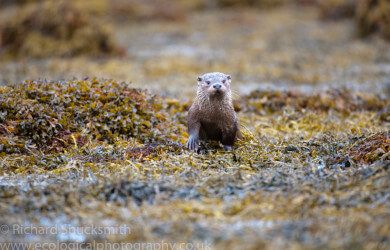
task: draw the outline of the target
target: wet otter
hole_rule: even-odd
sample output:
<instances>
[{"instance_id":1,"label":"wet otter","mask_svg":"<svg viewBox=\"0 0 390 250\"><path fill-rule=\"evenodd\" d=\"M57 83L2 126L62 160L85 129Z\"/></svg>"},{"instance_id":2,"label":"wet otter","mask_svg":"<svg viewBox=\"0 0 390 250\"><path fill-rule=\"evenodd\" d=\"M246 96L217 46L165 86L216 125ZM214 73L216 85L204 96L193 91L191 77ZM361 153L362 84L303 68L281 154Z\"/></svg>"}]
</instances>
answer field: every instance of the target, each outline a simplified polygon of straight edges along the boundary
<instances>
[{"instance_id":1,"label":"wet otter","mask_svg":"<svg viewBox=\"0 0 390 250\"><path fill-rule=\"evenodd\" d=\"M230 87L231 79L230 75L227 75L217 72L205 74L197 78L198 84L197 95L194 102L188 112L188 125L189 139L187 143L188 149L194 152L198 152L200 144L200 140L214 140L222 142L226 151L230 151L236 139L242 137L239 129L238 120L234 108L232 100Z\"/></svg>"}]
</instances>

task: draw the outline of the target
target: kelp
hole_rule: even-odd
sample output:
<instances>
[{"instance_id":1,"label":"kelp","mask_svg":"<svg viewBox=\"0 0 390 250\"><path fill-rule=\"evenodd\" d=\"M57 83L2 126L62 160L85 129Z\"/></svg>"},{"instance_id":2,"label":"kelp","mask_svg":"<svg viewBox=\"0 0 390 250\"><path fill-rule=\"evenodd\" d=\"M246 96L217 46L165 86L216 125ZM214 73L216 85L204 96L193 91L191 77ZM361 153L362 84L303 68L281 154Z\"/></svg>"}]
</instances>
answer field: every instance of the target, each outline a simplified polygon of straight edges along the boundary
<instances>
[{"instance_id":1,"label":"kelp","mask_svg":"<svg viewBox=\"0 0 390 250\"><path fill-rule=\"evenodd\" d=\"M153 19L154 20L166 20L179 22L185 20L189 13L207 6L207 1L203 0L195 0L193 1L187 0L122 0L115 0L109 1L109 5L107 8L108 13L115 19L128 20L132 20L145 21Z\"/></svg>"},{"instance_id":2,"label":"kelp","mask_svg":"<svg viewBox=\"0 0 390 250\"><path fill-rule=\"evenodd\" d=\"M0 25L0 47L4 54L10 56L31 57L38 58L56 56L73 56L83 54L91 54L95 55L104 54L120 54L121 49L116 44L112 37L111 30L104 25L100 25L95 21L91 19L89 15L73 6L70 2L64 1L44 1L44 2L19 8Z\"/></svg>"},{"instance_id":3,"label":"kelp","mask_svg":"<svg viewBox=\"0 0 390 250\"><path fill-rule=\"evenodd\" d=\"M390 2L386 0L363 0L358 6L355 19L356 19L357 26L360 36L364 37L369 35L373 33L377 33L386 39L390 39Z\"/></svg>"},{"instance_id":4,"label":"kelp","mask_svg":"<svg viewBox=\"0 0 390 250\"><path fill-rule=\"evenodd\" d=\"M222 7L247 7L266 8L270 8L282 5L283 4L288 2L288 0L277 0L273 1L267 0L246 0L242 1L236 0L218 0L217 3Z\"/></svg>"},{"instance_id":5,"label":"kelp","mask_svg":"<svg viewBox=\"0 0 390 250\"><path fill-rule=\"evenodd\" d=\"M365 110L370 111L376 111L384 114L382 115L385 119L387 110L390 106L390 102L388 98L385 98L373 93L354 92L347 89L334 89L329 91L310 94L294 91L283 91L261 90L253 91L248 95L243 97L241 101L236 102L237 109L243 109L247 112L269 112L271 113L280 111L284 108L292 108L296 110L307 110L325 112L332 110L345 113L347 114L354 111L361 111Z\"/></svg>"},{"instance_id":6,"label":"kelp","mask_svg":"<svg viewBox=\"0 0 390 250\"><path fill-rule=\"evenodd\" d=\"M94 79L87 79L64 82L28 81L10 86L4 87L0 90L1 136L1 152L10 153L24 153L34 150L56 152L62 152L71 145L82 147L89 141L104 141L112 144L118 137L123 139L136 138L140 143L157 145L161 144L180 143L184 130L182 125L171 120L168 113L163 109L166 105L163 100L139 89L133 88L127 82L105 81L98 81Z\"/></svg>"},{"instance_id":7,"label":"kelp","mask_svg":"<svg viewBox=\"0 0 390 250\"><path fill-rule=\"evenodd\" d=\"M335 20L347 18L353 18L355 15L356 10L359 0L319 0L316 2L318 2L320 13L322 18L326 20Z\"/></svg>"},{"instance_id":8,"label":"kelp","mask_svg":"<svg viewBox=\"0 0 390 250\"><path fill-rule=\"evenodd\" d=\"M341 155L339 154L328 158L326 162L330 165L337 164L343 164L344 167L350 167L353 163L353 165L360 164L372 164L375 162L382 162L385 164L390 164L390 131L373 134L359 138L347 149L345 153Z\"/></svg>"}]
</instances>

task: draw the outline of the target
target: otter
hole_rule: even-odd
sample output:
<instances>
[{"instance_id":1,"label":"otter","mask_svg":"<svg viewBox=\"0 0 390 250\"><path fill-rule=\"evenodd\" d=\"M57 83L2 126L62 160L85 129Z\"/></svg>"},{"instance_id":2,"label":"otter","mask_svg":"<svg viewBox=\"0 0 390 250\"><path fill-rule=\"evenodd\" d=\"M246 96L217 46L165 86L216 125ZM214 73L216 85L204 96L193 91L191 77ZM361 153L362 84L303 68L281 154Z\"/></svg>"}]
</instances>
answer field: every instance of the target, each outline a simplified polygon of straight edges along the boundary
<instances>
[{"instance_id":1,"label":"otter","mask_svg":"<svg viewBox=\"0 0 390 250\"><path fill-rule=\"evenodd\" d=\"M194 102L188 112L188 128L189 138L187 144L187 148L193 152L198 152L201 140L212 140L219 141L223 144L225 151L231 151L236 140L242 138L239 128L237 116L233 105L230 88L231 76L218 72L211 73L207 73L197 78L198 86L197 91L197 95Z\"/></svg>"}]
</instances>

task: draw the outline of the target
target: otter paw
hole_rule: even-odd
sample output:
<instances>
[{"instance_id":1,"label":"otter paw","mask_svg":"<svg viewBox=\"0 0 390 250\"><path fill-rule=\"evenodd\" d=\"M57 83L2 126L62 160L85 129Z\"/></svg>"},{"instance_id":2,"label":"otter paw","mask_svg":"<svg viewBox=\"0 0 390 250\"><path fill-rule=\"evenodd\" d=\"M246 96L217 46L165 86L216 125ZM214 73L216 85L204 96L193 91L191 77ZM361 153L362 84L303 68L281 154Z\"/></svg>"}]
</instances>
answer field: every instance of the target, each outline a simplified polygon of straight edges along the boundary
<instances>
[{"instance_id":1,"label":"otter paw","mask_svg":"<svg viewBox=\"0 0 390 250\"><path fill-rule=\"evenodd\" d=\"M198 152L200 144L200 141L198 137L196 136L190 136L186 146L187 146L187 148L191 151L196 153L197 152Z\"/></svg>"},{"instance_id":2,"label":"otter paw","mask_svg":"<svg viewBox=\"0 0 390 250\"><path fill-rule=\"evenodd\" d=\"M228 152L232 151L232 146L224 145L224 150Z\"/></svg>"}]
</instances>

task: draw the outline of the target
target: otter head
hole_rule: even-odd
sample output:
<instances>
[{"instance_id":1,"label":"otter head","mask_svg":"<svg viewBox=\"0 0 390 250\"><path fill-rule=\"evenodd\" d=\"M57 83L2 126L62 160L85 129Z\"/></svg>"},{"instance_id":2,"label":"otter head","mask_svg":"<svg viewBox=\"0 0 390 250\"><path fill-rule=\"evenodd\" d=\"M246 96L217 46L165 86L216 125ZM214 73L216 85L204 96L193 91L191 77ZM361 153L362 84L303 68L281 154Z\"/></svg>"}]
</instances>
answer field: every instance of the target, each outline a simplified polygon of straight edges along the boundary
<instances>
[{"instance_id":1,"label":"otter head","mask_svg":"<svg viewBox=\"0 0 390 250\"><path fill-rule=\"evenodd\" d=\"M227 96L230 96L230 90L231 76L218 72L214 72L212 73L207 73L197 78L198 84L198 93L202 93L203 95L207 94L208 96L213 98L214 97L219 98Z\"/></svg>"}]
</instances>

